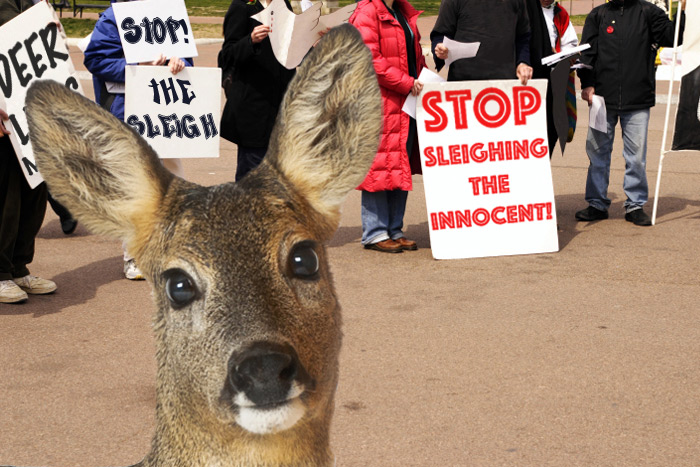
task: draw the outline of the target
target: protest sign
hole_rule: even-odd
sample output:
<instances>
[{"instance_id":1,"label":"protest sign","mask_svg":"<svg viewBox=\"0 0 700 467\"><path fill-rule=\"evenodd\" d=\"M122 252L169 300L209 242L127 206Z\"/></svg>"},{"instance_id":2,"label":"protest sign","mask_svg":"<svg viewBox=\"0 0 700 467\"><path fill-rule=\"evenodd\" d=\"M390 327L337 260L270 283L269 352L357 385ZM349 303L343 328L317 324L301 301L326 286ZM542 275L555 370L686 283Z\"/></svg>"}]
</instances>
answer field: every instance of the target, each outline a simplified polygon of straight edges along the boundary
<instances>
[{"instance_id":1,"label":"protest sign","mask_svg":"<svg viewBox=\"0 0 700 467\"><path fill-rule=\"evenodd\" d=\"M33 81L40 79L50 79L63 83L70 89L83 93L70 58L65 38L55 21L55 15L50 6L44 2L40 2L0 27L0 104L9 116L10 139L19 159L21 167L30 187L34 188L44 180L37 169L29 137L27 120L24 111L26 92Z\"/></svg>"},{"instance_id":2,"label":"protest sign","mask_svg":"<svg viewBox=\"0 0 700 467\"><path fill-rule=\"evenodd\" d=\"M113 3L112 5L122 45L127 63L134 64L154 61L161 53L168 58L172 57L189 58L197 56L197 51L191 27L184 0L146 0L144 1Z\"/></svg>"},{"instance_id":3,"label":"protest sign","mask_svg":"<svg viewBox=\"0 0 700 467\"><path fill-rule=\"evenodd\" d=\"M271 28L269 36L273 52L279 63L288 69L292 69L297 67L314 44L328 28L334 27L348 21L358 4L353 3L327 15L321 16L322 2L318 2L307 9L302 14L297 15L290 11L283 0L272 0L264 10L250 17Z\"/></svg>"},{"instance_id":4,"label":"protest sign","mask_svg":"<svg viewBox=\"0 0 700 467\"><path fill-rule=\"evenodd\" d=\"M672 146L672 150L700 150L700 1L696 0L687 3L685 12L686 20L683 42L682 76L676 123Z\"/></svg>"},{"instance_id":5,"label":"protest sign","mask_svg":"<svg viewBox=\"0 0 700 467\"><path fill-rule=\"evenodd\" d=\"M548 148L545 99L547 86L546 80L532 80L525 86L514 80L497 81L468 81L425 84L418 101L417 122L432 254L437 259L446 259L521 254L558 251L557 224Z\"/></svg>"},{"instance_id":6,"label":"protest sign","mask_svg":"<svg viewBox=\"0 0 700 467\"><path fill-rule=\"evenodd\" d=\"M153 148L160 158L199 158L219 156L219 129L221 68L199 68L187 67L176 75L171 74L168 67L140 66L127 66L125 86L125 122L134 128Z\"/></svg>"}]
</instances>

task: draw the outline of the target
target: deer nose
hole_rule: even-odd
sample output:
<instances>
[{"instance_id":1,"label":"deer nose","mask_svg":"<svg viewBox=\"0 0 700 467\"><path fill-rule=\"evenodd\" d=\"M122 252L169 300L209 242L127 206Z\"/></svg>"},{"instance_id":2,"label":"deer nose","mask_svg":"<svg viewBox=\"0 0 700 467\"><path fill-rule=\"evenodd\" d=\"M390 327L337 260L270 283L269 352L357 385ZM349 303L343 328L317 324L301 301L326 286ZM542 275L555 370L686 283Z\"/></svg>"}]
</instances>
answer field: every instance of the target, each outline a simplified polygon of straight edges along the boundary
<instances>
[{"instance_id":1,"label":"deer nose","mask_svg":"<svg viewBox=\"0 0 700 467\"><path fill-rule=\"evenodd\" d=\"M292 384L299 374L300 364L295 350L290 346L261 342L252 345L242 353L234 354L229 361L229 381L237 392L243 392L250 401L259 406L265 406L272 405L286 401L289 397Z\"/></svg>"}]
</instances>

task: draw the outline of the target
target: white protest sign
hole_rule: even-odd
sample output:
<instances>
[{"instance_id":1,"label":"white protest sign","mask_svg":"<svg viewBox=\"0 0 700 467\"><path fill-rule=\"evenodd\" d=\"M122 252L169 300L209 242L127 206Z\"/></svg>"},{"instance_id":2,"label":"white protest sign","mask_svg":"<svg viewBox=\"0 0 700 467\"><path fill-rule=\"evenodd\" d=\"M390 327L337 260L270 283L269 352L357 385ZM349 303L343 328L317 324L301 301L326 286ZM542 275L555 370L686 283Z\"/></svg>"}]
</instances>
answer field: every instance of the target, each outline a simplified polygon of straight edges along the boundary
<instances>
[{"instance_id":1,"label":"white protest sign","mask_svg":"<svg viewBox=\"0 0 700 467\"><path fill-rule=\"evenodd\" d=\"M194 158L219 157L220 132L218 127L221 105L221 68L199 68L187 67L176 75L172 74L166 66L126 66L125 71L125 122L134 128L151 146L161 158Z\"/></svg>"},{"instance_id":2,"label":"white protest sign","mask_svg":"<svg viewBox=\"0 0 700 467\"><path fill-rule=\"evenodd\" d=\"M283 0L273 0L266 9L251 17L254 19L271 28L269 36L274 55L280 63L288 69L292 69L298 66L316 41L321 37L319 33L348 21L357 6L356 2L346 6L328 15L321 16L322 2L318 2L310 7L301 14L297 15L290 11Z\"/></svg>"},{"instance_id":3,"label":"white protest sign","mask_svg":"<svg viewBox=\"0 0 700 467\"><path fill-rule=\"evenodd\" d=\"M29 137L27 120L24 109L27 90L33 81L40 79L50 79L63 83L69 88L82 94L83 92L71 61L64 35L58 30L53 9L46 2L40 2L0 27L0 104L9 116L10 137L22 169L30 187L34 188L44 180L37 170Z\"/></svg>"},{"instance_id":4,"label":"white protest sign","mask_svg":"<svg viewBox=\"0 0 700 467\"><path fill-rule=\"evenodd\" d=\"M146 0L142 1L113 3L112 5L124 53L127 63L134 64L153 61L161 54L170 57L190 58L198 55L191 27L184 0Z\"/></svg>"},{"instance_id":5,"label":"white protest sign","mask_svg":"<svg viewBox=\"0 0 700 467\"><path fill-rule=\"evenodd\" d=\"M417 122L432 254L437 259L447 259L536 253L558 251L557 224L548 148L545 99L547 86L546 80L530 80L525 87L516 80L497 81L469 81L425 84L418 103Z\"/></svg>"}]
</instances>

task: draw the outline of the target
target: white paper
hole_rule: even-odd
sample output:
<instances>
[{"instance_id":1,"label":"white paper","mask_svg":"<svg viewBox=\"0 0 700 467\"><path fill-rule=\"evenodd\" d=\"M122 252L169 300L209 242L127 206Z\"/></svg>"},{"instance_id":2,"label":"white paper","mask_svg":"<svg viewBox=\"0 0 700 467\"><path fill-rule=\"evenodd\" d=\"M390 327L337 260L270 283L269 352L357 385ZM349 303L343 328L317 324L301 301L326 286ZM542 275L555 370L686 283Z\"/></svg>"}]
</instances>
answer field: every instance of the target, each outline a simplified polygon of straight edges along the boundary
<instances>
[{"instance_id":1,"label":"white paper","mask_svg":"<svg viewBox=\"0 0 700 467\"><path fill-rule=\"evenodd\" d=\"M157 66L127 66L125 70L126 78L125 109L125 122L139 132L161 158L198 158L219 156L220 131L218 127L220 118L221 92L220 88L221 76L221 68L187 67L176 75L172 74L167 67Z\"/></svg>"},{"instance_id":2,"label":"white paper","mask_svg":"<svg viewBox=\"0 0 700 467\"><path fill-rule=\"evenodd\" d=\"M196 46L184 0L146 0L142 1L122 2L112 3L113 10L121 41L127 63L140 63L154 61L161 53L167 57L191 58L198 55Z\"/></svg>"},{"instance_id":3,"label":"white paper","mask_svg":"<svg viewBox=\"0 0 700 467\"><path fill-rule=\"evenodd\" d=\"M594 129L607 134L607 116L604 98L598 95L593 95L592 102L589 112L589 126Z\"/></svg>"},{"instance_id":4,"label":"white paper","mask_svg":"<svg viewBox=\"0 0 700 467\"><path fill-rule=\"evenodd\" d=\"M592 66L581 63L577 63L569 67L573 70L582 69L588 69L590 70L594 68Z\"/></svg>"},{"instance_id":5,"label":"white paper","mask_svg":"<svg viewBox=\"0 0 700 467\"><path fill-rule=\"evenodd\" d=\"M448 50L448 56L444 63L448 66L453 62L460 59L475 57L480 47L480 42L465 43L452 40L446 37L443 40L443 44Z\"/></svg>"},{"instance_id":6,"label":"white paper","mask_svg":"<svg viewBox=\"0 0 700 467\"><path fill-rule=\"evenodd\" d=\"M83 94L79 79L75 71L64 35L55 24L55 11L45 2L40 2L0 27L0 52L5 58L4 67L0 66L0 77L4 83L0 90L0 103L11 119L4 124L11 132L9 137L28 183L32 189L44 181L37 169L29 134L27 119L24 110L27 90L36 79L49 79L64 83L68 88ZM35 62L30 59L33 55ZM47 47L51 49L48 53Z\"/></svg>"},{"instance_id":7,"label":"white paper","mask_svg":"<svg viewBox=\"0 0 700 467\"><path fill-rule=\"evenodd\" d=\"M291 70L297 67L311 48L321 36L320 32L347 22L358 4L353 3L328 15L321 15L322 2L318 2L298 16L287 9L284 0L273 0L266 9L251 17L264 25L270 26L271 30L269 36L274 54L280 64Z\"/></svg>"},{"instance_id":8,"label":"white paper","mask_svg":"<svg viewBox=\"0 0 700 467\"><path fill-rule=\"evenodd\" d=\"M302 12L306 11L307 10L314 5L313 4L310 0L301 0L300 4Z\"/></svg>"},{"instance_id":9,"label":"white paper","mask_svg":"<svg viewBox=\"0 0 700 467\"><path fill-rule=\"evenodd\" d=\"M433 72L427 68L423 68L417 80L424 84L429 83L436 83L445 82L446 80L437 74ZM402 111L406 113L415 119L416 115L417 96L413 96L412 94L409 94L406 99L402 108Z\"/></svg>"},{"instance_id":10,"label":"white paper","mask_svg":"<svg viewBox=\"0 0 700 467\"><path fill-rule=\"evenodd\" d=\"M552 65L557 63L563 60L571 57L581 52L590 48L590 44L581 44L579 46L567 49L561 52L542 58L541 63L544 65Z\"/></svg>"},{"instance_id":11,"label":"white paper","mask_svg":"<svg viewBox=\"0 0 700 467\"><path fill-rule=\"evenodd\" d=\"M125 92L125 83L117 82L105 82L105 85L106 89L109 93L116 94L124 94Z\"/></svg>"}]
</instances>

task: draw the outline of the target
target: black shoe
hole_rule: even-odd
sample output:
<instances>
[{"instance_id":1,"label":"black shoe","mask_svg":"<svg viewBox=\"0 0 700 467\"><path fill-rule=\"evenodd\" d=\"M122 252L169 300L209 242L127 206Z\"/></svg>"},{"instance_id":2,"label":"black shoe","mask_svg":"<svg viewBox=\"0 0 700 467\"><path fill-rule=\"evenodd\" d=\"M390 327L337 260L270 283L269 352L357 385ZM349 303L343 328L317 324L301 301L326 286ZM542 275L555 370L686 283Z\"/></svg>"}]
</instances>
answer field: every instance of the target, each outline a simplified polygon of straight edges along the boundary
<instances>
[{"instance_id":1,"label":"black shoe","mask_svg":"<svg viewBox=\"0 0 700 467\"><path fill-rule=\"evenodd\" d=\"M69 218L65 219L61 219L60 222L63 233L67 235L73 233L77 226L78 222L78 221L72 218Z\"/></svg>"},{"instance_id":2,"label":"black shoe","mask_svg":"<svg viewBox=\"0 0 700 467\"><path fill-rule=\"evenodd\" d=\"M575 218L580 221L594 221L606 219L610 216L607 211L600 210L591 206L586 208L575 213Z\"/></svg>"},{"instance_id":3,"label":"black shoe","mask_svg":"<svg viewBox=\"0 0 700 467\"><path fill-rule=\"evenodd\" d=\"M644 211L640 208L629 212L625 213L625 220L633 223L640 226L652 226L651 218Z\"/></svg>"}]
</instances>

